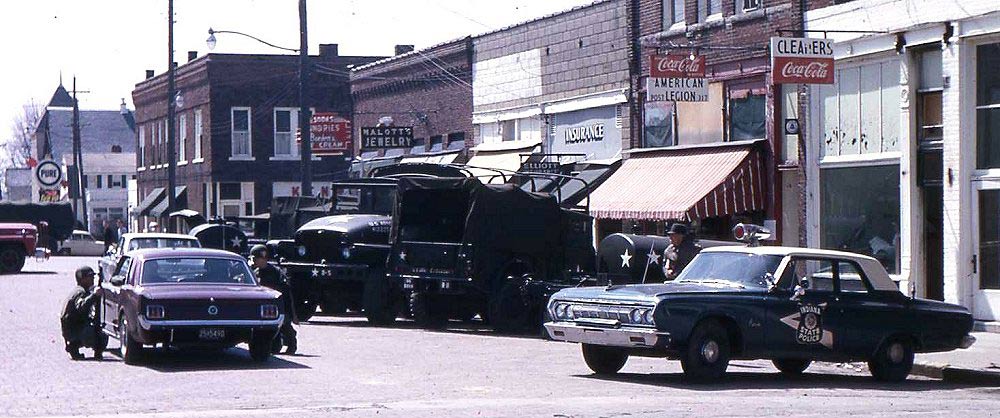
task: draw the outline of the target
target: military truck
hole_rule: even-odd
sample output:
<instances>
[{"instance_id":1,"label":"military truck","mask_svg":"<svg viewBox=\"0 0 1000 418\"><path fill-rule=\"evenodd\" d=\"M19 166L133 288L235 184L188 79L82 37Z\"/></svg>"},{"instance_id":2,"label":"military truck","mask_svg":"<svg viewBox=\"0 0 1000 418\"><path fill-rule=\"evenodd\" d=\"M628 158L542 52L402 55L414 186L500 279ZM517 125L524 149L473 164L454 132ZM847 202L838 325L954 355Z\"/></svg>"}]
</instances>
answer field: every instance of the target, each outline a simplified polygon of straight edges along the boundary
<instances>
[{"instance_id":1,"label":"military truck","mask_svg":"<svg viewBox=\"0 0 1000 418\"><path fill-rule=\"evenodd\" d=\"M512 184L485 185L476 178L401 178L398 183L396 204L393 213L391 248L387 264L390 282L402 290L414 320L423 326L439 326L449 319L467 320L477 315L500 331L513 331L540 324L548 297L557 290L592 280L596 257L592 242L592 218L587 214L562 208L552 195L528 192Z\"/></svg>"}]
</instances>

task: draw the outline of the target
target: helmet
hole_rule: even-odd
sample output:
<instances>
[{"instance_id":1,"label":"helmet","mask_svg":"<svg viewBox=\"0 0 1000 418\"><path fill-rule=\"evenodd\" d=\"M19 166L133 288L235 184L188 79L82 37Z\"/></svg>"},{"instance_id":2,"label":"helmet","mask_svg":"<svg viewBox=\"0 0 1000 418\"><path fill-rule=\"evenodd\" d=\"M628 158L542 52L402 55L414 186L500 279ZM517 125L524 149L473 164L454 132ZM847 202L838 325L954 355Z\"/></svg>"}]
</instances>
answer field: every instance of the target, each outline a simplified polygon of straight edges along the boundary
<instances>
[{"instance_id":1,"label":"helmet","mask_svg":"<svg viewBox=\"0 0 1000 418\"><path fill-rule=\"evenodd\" d=\"M266 245L260 244L256 244L251 248L250 253L251 257L267 257L268 253Z\"/></svg>"},{"instance_id":2,"label":"helmet","mask_svg":"<svg viewBox=\"0 0 1000 418\"><path fill-rule=\"evenodd\" d=\"M82 266L77 269L75 273L75 276L77 280L81 280L87 276L96 274L95 273L94 271L91 267L87 266Z\"/></svg>"}]
</instances>

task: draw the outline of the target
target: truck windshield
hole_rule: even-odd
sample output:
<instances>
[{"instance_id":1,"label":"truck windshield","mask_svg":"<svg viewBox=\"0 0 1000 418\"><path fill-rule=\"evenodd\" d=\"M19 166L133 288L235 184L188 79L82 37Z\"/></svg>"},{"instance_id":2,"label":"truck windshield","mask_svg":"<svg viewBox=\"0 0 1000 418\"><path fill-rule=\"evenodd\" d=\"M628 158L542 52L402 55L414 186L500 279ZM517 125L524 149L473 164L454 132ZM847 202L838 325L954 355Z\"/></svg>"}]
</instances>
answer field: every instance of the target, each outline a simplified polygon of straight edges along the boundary
<instances>
[{"instance_id":1,"label":"truck windshield","mask_svg":"<svg viewBox=\"0 0 1000 418\"><path fill-rule=\"evenodd\" d=\"M335 185L333 189L334 193L334 204L330 211L335 215L350 214L366 214L391 215L393 208L396 192L395 185L347 186L339 186Z\"/></svg>"},{"instance_id":2,"label":"truck windshield","mask_svg":"<svg viewBox=\"0 0 1000 418\"><path fill-rule=\"evenodd\" d=\"M775 255L763 255L735 252L712 252L698 254L675 280L677 282L713 283L743 287L758 287L767 288L769 285L765 276L768 272L773 275L783 257Z\"/></svg>"},{"instance_id":3,"label":"truck windshield","mask_svg":"<svg viewBox=\"0 0 1000 418\"><path fill-rule=\"evenodd\" d=\"M141 284L146 285L178 283L219 284L237 284L252 285L256 284L253 274L245 261L239 260L208 258L168 258L144 261L142 268Z\"/></svg>"},{"instance_id":4,"label":"truck windshield","mask_svg":"<svg viewBox=\"0 0 1000 418\"><path fill-rule=\"evenodd\" d=\"M408 191L404 194L400 205L399 236L402 241L440 242L457 243L462 241L465 228L465 223L470 204L470 197L468 191L453 189L442 190L416 190Z\"/></svg>"}]
</instances>

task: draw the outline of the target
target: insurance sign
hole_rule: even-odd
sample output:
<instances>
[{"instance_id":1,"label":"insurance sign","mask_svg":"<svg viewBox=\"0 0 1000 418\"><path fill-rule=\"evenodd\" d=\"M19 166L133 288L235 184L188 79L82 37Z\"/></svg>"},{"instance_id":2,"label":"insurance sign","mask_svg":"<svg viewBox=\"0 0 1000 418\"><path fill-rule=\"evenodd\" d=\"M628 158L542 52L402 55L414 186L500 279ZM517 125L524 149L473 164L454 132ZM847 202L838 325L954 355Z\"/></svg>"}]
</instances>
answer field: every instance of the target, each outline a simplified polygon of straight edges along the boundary
<instances>
[{"instance_id":1,"label":"insurance sign","mask_svg":"<svg viewBox=\"0 0 1000 418\"><path fill-rule=\"evenodd\" d=\"M834 84L834 60L833 41L829 39L805 38L772 37L770 45L772 79L775 84Z\"/></svg>"}]
</instances>

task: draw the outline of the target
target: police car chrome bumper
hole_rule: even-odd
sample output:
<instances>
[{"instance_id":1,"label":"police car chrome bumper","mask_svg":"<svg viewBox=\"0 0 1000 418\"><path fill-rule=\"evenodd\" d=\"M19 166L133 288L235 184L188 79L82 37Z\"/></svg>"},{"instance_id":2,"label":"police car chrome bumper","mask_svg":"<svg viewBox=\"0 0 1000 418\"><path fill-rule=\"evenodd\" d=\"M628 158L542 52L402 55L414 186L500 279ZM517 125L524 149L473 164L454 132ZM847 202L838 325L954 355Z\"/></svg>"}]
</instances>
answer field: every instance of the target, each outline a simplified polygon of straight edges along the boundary
<instances>
[{"instance_id":1,"label":"police car chrome bumper","mask_svg":"<svg viewBox=\"0 0 1000 418\"><path fill-rule=\"evenodd\" d=\"M269 320L150 320L140 315L139 318L139 324L143 330L151 330L155 328L197 327L280 327L284 321L284 316L282 313L277 319Z\"/></svg>"},{"instance_id":2,"label":"police car chrome bumper","mask_svg":"<svg viewBox=\"0 0 1000 418\"><path fill-rule=\"evenodd\" d=\"M543 325L552 340L607 346L638 348L665 348L669 346L671 341L670 334L652 329L612 327L603 324L589 325L585 323L555 322L549 322Z\"/></svg>"},{"instance_id":3,"label":"police car chrome bumper","mask_svg":"<svg viewBox=\"0 0 1000 418\"><path fill-rule=\"evenodd\" d=\"M971 347L976 341L975 337L971 335L967 335L963 337L962 336L959 347L962 349L967 349Z\"/></svg>"}]
</instances>

